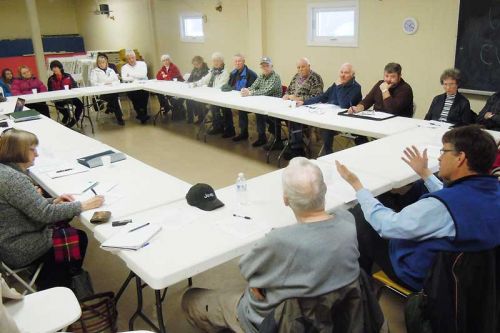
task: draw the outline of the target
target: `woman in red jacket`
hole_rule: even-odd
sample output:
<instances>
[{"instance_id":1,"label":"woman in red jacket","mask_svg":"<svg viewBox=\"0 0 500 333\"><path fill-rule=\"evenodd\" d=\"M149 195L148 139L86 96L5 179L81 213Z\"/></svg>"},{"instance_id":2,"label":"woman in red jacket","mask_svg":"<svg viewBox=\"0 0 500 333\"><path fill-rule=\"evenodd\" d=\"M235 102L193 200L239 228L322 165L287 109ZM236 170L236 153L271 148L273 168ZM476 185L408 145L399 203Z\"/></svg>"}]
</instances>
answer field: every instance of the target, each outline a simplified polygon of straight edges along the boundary
<instances>
[{"instance_id":1,"label":"woman in red jacket","mask_svg":"<svg viewBox=\"0 0 500 333\"><path fill-rule=\"evenodd\" d=\"M13 96L19 95L23 95L32 94L36 88L36 93L46 92L47 90L46 86L38 79L34 76L33 76L29 67L25 65L19 66L19 78L15 78L12 83L11 88L11 92ZM28 108L33 109L50 118L49 108L45 102L41 102L37 103L31 103L26 105Z\"/></svg>"},{"instance_id":2,"label":"woman in red jacket","mask_svg":"<svg viewBox=\"0 0 500 333\"><path fill-rule=\"evenodd\" d=\"M172 61L170 55L166 54L161 56L161 61L163 65L156 75L156 80L175 81L183 82L184 79L179 69ZM185 113L183 105L183 99L174 98L174 97L158 95L160 106L160 112L166 112L172 110L172 118L174 118L174 112L180 114L182 119L185 117Z\"/></svg>"},{"instance_id":3,"label":"woman in red jacket","mask_svg":"<svg viewBox=\"0 0 500 333\"><path fill-rule=\"evenodd\" d=\"M70 89L73 88L77 88L76 82L70 74L64 72L63 66L61 62L57 60L53 60L49 66L53 73L53 75L49 77L47 86L49 91ZM54 103L56 107L63 116L62 123L69 127L74 126L78 121L83 111L83 103L77 98L58 101ZM73 106L75 110L74 117L71 114L68 105Z\"/></svg>"}]
</instances>

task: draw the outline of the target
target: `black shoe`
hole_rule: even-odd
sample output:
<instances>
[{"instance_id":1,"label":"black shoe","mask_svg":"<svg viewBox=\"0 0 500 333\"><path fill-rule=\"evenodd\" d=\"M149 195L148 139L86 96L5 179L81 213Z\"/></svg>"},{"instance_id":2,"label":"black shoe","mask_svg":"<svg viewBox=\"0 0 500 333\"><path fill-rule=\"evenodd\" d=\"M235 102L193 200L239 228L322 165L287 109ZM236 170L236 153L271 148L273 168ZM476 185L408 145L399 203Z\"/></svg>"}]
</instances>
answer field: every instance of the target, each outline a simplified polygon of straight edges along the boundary
<instances>
[{"instance_id":1,"label":"black shoe","mask_svg":"<svg viewBox=\"0 0 500 333\"><path fill-rule=\"evenodd\" d=\"M211 128L213 129L209 130L207 134L209 135L213 135L222 134L224 132L222 128Z\"/></svg>"},{"instance_id":2,"label":"black shoe","mask_svg":"<svg viewBox=\"0 0 500 333\"><path fill-rule=\"evenodd\" d=\"M123 119L121 118L117 119L117 121L118 125L123 126L125 125L125 123Z\"/></svg>"},{"instance_id":3,"label":"black shoe","mask_svg":"<svg viewBox=\"0 0 500 333\"><path fill-rule=\"evenodd\" d=\"M304 149L290 149L286 151L285 151L283 156L285 160L290 160L296 157L303 156L301 157L305 156L305 152Z\"/></svg>"},{"instance_id":4,"label":"black shoe","mask_svg":"<svg viewBox=\"0 0 500 333\"><path fill-rule=\"evenodd\" d=\"M77 122L77 120L73 118L66 123L66 127L70 128L74 126Z\"/></svg>"},{"instance_id":5,"label":"black shoe","mask_svg":"<svg viewBox=\"0 0 500 333\"><path fill-rule=\"evenodd\" d=\"M232 140L235 142L244 141L242 140L247 140L249 136L248 137L248 133L240 133L239 135L234 137Z\"/></svg>"},{"instance_id":6,"label":"black shoe","mask_svg":"<svg viewBox=\"0 0 500 333\"><path fill-rule=\"evenodd\" d=\"M147 123L147 122L150 118L150 116L148 115L146 115L140 118L141 125L142 123L143 125Z\"/></svg>"},{"instance_id":7,"label":"black shoe","mask_svg":"<svg viewBox=\"0 0 500 333\"><path fill-rule=\"evenodd\" d=\"M225 131L224 132L222 136L222 138L230 138L235 136L235 133L234 128L233 130Z\"/></svg>"},{"instance_id":8,"label":"black shoe","mask_svg":"<svg viewBox=\"0 0 500 333\"><path fill-rule=\"evenodd\" d=\"M252 143L252 146L255 147L259 147L265 145L267 143L267 139L264 137L259 137L256 141Z\"/></svg>"},{"instance_id":9,"label":"black shoe","mask_svg":"<svg viewBox=\"0 0 500 333\"><path fill-rule=\"evenodd\" d=\"M273 150L273 151L278 150L282 150L284 147L283 141L281 140L278 141L277 140L273 146L272 147L272 142L274 141L269 141L263 148L268 151Z\"/></svg>"}]
</instances>

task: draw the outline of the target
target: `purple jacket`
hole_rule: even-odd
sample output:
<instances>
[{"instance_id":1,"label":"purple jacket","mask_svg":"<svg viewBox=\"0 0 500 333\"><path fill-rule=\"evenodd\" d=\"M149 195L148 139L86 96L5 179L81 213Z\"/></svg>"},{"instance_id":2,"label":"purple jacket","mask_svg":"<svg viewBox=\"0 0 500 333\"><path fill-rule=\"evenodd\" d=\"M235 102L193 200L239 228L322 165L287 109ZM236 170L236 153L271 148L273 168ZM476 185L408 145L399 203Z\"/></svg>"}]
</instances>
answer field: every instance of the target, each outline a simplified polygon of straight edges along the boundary
<instances>
[{"instance_id":1,"label":"purple jacket","mask_svg":"<svg viewBox=\"0 0 500 333\"><path fill-rule=\"evenodd\" d=\"M25 79L19 78L14 79L14 80L11 87L11 92L13 96L17 95L32 94L32 89L37 89L39 93L40 92L45 92L47 91L47 87L38 79L33 76L29 79Z\"/></svg>"}]
</instances>

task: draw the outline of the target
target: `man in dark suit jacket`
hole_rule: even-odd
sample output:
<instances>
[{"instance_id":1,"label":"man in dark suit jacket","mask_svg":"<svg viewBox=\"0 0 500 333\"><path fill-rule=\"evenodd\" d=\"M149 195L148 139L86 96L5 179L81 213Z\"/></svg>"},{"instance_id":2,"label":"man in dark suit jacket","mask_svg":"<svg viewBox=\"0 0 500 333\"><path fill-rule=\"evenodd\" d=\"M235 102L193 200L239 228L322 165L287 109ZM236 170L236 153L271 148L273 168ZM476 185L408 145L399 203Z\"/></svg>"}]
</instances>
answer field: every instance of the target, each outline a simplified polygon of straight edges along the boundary
<instances>
[{"instance_id":1,"label":"man in dark suit jacket","mask_svg":"<svg viewBox=\"0 0 500 333\"><path fill-rule=\"evenodd\" d=\"M241 89L250 87L257 78L257 74L245 65L245 57L239 53L234 56L234 69L230 74L228 85L234 90L241 91ZM239 120L240 134L235 137L235 129L234 129L232 113L231 109L225 108L223 110L224 133L222 137L225 138L234 137L232 140L236 142L248 139L248 113L243 111L239 111Z\"/></svg>"}]
</instances>

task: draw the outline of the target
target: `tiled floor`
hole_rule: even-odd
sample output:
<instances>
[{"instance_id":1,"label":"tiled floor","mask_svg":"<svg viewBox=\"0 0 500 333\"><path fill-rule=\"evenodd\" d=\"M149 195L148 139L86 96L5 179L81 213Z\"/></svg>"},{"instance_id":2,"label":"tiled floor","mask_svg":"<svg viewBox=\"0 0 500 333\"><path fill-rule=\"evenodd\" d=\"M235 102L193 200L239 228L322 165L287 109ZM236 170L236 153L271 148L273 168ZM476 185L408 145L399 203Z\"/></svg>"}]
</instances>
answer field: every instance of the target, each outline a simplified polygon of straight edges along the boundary
<instances>
[{"instance_id":1,"label":"tiled floor","mask_svg":"<svg viewBox=\"0 0 500 333\"><path fill-rule=\"evenodd\" d=\"M264 150L257 148L252 148L250 142L234 143L229 139L209 136L207 144L195 139L196 132L195 127L184 122L161 121L155 127L151 124L142 126L136 123L133 116L126 120L126 127L118 127L111 116L102 116L96 127L95 138L143 161L148 164L191 183L203 182L211 184L215 189L234 183L237 173L244 172L248 178L258 176L276 169L275 164L266 164ZM96 291L116 291L128 274L128 270L120 259L109 253L100 249L95 240L91 239L85 265L87 270L91 273ZM203 287L218 288L244 287L245 283L239 273L236 260L235 260L193 277L194 285ZM187 323L180 307L180 298L187 285L187 280L169 288L164 308L168 332L199 332ZM392 332L405 332L402 311L403 302L396 296L386 293L381 302ZM119 318L119 327L121 331L128 330L128 319L135 309L135 291L131 285L118 304ZM146 288L145 308L148 315L155 319L153 295L152 291ZM138 318L135 329L148 329L148 326ZM85 131L90 133L88 126Z\"/></svg>"}]
</instances>

